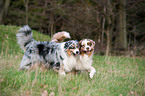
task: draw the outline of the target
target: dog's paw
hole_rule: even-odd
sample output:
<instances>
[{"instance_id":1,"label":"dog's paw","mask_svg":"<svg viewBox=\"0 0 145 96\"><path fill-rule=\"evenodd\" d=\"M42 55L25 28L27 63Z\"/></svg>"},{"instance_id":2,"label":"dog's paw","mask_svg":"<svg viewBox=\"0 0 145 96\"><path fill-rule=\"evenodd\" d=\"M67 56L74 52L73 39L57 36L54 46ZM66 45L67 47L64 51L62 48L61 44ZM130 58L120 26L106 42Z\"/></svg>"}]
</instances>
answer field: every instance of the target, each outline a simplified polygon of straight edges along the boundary
<instances>
[{"instance_id":1,"label":"dog's paw","mask_svg":"<svg viewBox=\"0 0 145 96\"><path fill-rule=\"evenodd\" d=\"M90 73L89 75L91 79L93 78L94 74Z\"/></svg>"},{"instance_id":2,"label":"dog's paw","mask_svg":"<svg viewBox=\"0 0 145 96\"><path fill-rule=\"evenodd\" d=\"M59 71L59 74L63 76L65 76L67 74L63 71Z\"/></svg>"},{"instance_id":3,"label":"dog's paw","mask_svg":"<svg viewBox=\"0 0 145 96\"><path fill-rule=\"evenodd\" d=\"M94 75L96 72L96 70L92 70L94 71L91 71L89 75L91 79L92 79Z\"/></svg>"}]
</instances>

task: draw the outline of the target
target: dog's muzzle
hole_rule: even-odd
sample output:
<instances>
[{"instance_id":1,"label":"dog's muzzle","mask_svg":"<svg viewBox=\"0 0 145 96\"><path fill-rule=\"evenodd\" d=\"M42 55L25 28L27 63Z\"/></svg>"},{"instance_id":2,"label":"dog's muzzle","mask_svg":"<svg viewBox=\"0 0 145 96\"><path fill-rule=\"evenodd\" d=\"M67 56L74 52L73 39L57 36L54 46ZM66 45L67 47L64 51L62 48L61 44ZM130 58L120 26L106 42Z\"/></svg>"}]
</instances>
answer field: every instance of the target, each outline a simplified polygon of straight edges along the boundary
<instances>
[{"instance_id":1,"label":"dog's muzzle","mask_svg":"<svg viewBox=\"0 0 145 96\"><path fill-rule=\"evenodd\" d=\"M73 55L78 56L79 54L79 49L78 51L77 49L73 51Z\"/></svg>"}]
</instances>

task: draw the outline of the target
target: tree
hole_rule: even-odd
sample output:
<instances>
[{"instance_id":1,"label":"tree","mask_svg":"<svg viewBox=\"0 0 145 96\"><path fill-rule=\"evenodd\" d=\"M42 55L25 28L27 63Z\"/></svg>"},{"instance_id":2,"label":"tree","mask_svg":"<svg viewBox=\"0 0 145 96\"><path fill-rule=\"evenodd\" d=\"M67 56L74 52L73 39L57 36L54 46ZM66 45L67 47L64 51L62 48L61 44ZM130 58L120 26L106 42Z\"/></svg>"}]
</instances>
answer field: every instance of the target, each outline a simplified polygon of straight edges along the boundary
<instances>
[{"instance_id":1,"label":"tree","mask_svg":"<svg viewBox=\"0 0 145 96\"><path fill-rule=\"evenodd\" d=\"M116 39L115 43L116 47L116 50L126 50L127 48L127 40L126 25L126 17L125 4L126 0L118 0L118 15L116 19L117 19L117 23L116 34Z\"/></svg>"},{"instance_id":2,"label":"tree","mask_svg":"<svg viewBox=\"0 0 145 96\"><path fill-rule=\"evenodd\" d=\"M106 9L108 10L104 11L104 12L106 19L107 24L106 31L107 40L106 49L106 56L108 56L109 55L112 48L111 49L112 45L111 47L112 43L112 35L114 27L114 8L115 4L114 1L110 0L107 0L107 6L106 4L107 8Z\"/></svg>"},{"instance_id":3,"label":"tree","mask_svg":"<svg viewBox=\"0 0 145 96\"><path fill-rule=\"evenodd\" d=\"M10 0L0 0L0 24L3 24L8 11L9 6L10 2Z\"/></svg>"},{"instance_id":4,"label":"tree","mask_svg":"<svg viewBox=\"0 0 145 96\"><path fill-rule=\"evenodd\" d=\"M29 8L28 3L29 5L29 0L23 0L25 5L25 9L26 19L26 23L28 26L28 12Z\"/></svg>"},{"instance_id":5,"label":"tree","mask_svg":"<svg viewBox=\"0 0 145 96\"><path fill-rule=\"evenodd\" d=\"M96 49L95 53L102 54L106 52L106 56L110 54L110 52L114 52L113 48L114 49L121 50L126 50L127 48L131 50L134 47L139 48L136 46L143 45L145 42L145 31L144 33L145 28L144 26L145 18L144 20L145 14L145 0L12 0L9 6L7 2L11 0L8 0L1 0L0 5L1 9L0 10L0 23L2 22L7 25L9 24L12 25L16 25L21 26L25 24L29 24L30 25L32 29L38 30L40 32L47 34L51 36L56 32L63 30L70 32L72 39L75 39L80 40L84 38L88 38L93 39L96 43L95 49ZM4 11L4 7L8 10L8 6L9 7L9 11ZM4 13L7 13L7 17L4 16ZM129 43L127 44L127 39ZM7 19L2 19L5 18Z\"/></svg>"}]
</instances>

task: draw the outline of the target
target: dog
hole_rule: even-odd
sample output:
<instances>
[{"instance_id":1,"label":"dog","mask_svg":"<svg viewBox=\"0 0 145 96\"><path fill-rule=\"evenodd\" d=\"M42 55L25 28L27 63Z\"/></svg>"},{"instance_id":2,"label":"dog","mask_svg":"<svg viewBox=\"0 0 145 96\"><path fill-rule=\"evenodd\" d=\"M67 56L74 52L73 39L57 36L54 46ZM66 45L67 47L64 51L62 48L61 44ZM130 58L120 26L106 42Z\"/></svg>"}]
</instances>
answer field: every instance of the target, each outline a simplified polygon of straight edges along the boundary
<instances>
[{"instance_id":1,"label":"dog","mask_svg":"<svg viewBox=\"0 0 145 96\"><path fill-rule=\"evenodd\" d=\"M58 43L50 41L42 41L44 42L37 41L33 39L33 34L30 27L27 25L23 26L25 27L20 28L20 29L16 35L18 41L17 42L24 51L25 49L25 53L20 64L20 70L29 69L31 69L36 63L41 64L45 67L47 68L51 68L58 71L60 75L65 75L66 73L71 71L76 65L76 58L78 57L79 51L79 45L78 41L74 40L71 40L66 42Z\"/></svg>"},{"instance_id":2,"label":"dog","mask_svg":"<svg viewBox=\"0 0 145 96\"><path fill-rule=\"evenodd\" d=\"M80 47L79 49L80 53L78 57L79 58L72 58L74 59L70 60L72 62L73 60L73 64L69 64L71 65L71 69L73 70L69 70L70 73L70 71L74 73L74 74L78 71L86 71L90 72L89 77L92 79L94 75L96 72L95 68L93 67L92 66L93 61L93 57L95 42L93 40L89 39L84 39L79 42ZM55 37L56 35L54 35L55 39L56 40L51 40L55 42L61 41L58 39L60 38L57 38ZM57 35L57 37L62 35L58 35L61 33L57 34ZM77 62L74 62L75 61ZM72 68L73 67L75 68Z\"/></svg>"},{"instance_id":3,"label":"dog","mask_svg":"<svg viewBox=\"0 0 145 96\"><path fill-rule=\"evenodd\" d=\"M70 34L67 32L66 31L58 32L54 34L51 40L52 42L60 43L63 42L64 40L69 40L71 37ZM21 34L22 36L17 36L18 42L17 42L20 45L21 48L24 52L26 51L25 43L28 41L32 38L33 34L32 33L25 38L25 37L23 39L22 36L23 36L23 34ZM32 30L29 28L29 26L27 26L27 28L29 28L30 31ZM26 27L26 26L25 26ZM28 32L27 32L28 33ZM21 39L22 38L22 39ZM29 42L28 42L29 43Z\"/></svg>"},{"instance_id":4,"label":"dog","mask_svg":"<svg viewBox=\"0 0 145 96\"><path fill-rule=\"evenodd\" d=\"M89 39L83 39L79 42L80 48L79 47L80 54L78 59L77 57L77 63L75 67L76 70L82 71L86 71L90 72L89 75L90 79L91 77L91 80L96 72L95 68L93 67L92 66L93 61L93 57L95 42L93 40Z\"/></svg>"}]
</instances>

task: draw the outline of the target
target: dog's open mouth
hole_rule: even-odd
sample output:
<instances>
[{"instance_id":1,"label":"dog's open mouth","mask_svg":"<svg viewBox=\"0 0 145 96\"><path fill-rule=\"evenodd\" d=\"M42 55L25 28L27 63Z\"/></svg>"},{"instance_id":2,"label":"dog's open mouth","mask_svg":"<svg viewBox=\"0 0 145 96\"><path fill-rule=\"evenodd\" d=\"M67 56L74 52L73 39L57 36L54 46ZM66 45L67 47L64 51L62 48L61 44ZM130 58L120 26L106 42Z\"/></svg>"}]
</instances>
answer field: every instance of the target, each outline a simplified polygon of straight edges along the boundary
<instances>
[{"instance_id":1,"label":"dog's open mouth","mask_svg":"<svg viewBox=\"0 0 145 96\"><path fill-rule=\"evenodd\" d=\"M87 55L88 54L90 53L90 50L84 51Z\"/></svg>"},{"instance_id":2,"label":"dog's open mouth","mask_svg":"<svg viewBox=\"0 0 145 96\"><path fill-rule=\"evenodd\" d=\"M89 50L83 50L83 52L87 53L85 54L90 54L90 53L93 49Z\"/></svg>"},{"instance_id":3,"label":"dog's open mouth","mask_svg":"<svg viewBox=\"0 0 145 96\"><path fill-rule=\"evenodd\" d=\"M91 51L86 51L87 54L91 53L89 52Z\"/></svg>"}]
</instances>

